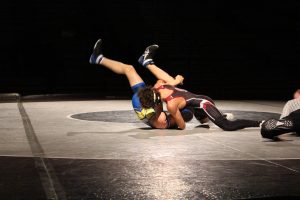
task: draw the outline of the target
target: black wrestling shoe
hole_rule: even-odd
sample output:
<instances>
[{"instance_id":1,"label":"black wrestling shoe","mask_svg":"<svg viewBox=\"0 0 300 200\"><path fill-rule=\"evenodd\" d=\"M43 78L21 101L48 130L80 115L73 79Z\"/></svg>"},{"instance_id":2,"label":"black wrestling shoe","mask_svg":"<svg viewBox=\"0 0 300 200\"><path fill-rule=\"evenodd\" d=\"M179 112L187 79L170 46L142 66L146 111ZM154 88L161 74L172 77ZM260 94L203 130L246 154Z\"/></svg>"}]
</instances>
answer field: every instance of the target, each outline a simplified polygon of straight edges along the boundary
<instances>
[{"instance_id":1,"label":"black wrestling shoe","mask_svg":"<svg viewBox=\"0 0 300 200\"><path fill-rule=\"evenodd\" d=\"M93 52L90 57L89 62L91 64L99 64L101 61L103 57L102 51L101 47L102 41L101 39L98 39L94 46Z\"/></svg>"},{"instance_id":2,"label":"black wrestling shoe","mask_svg":"<svg viewBox=\"0 0 300 200\"><path fill-rule=\"evenodd\" d=\"M273 139L282 134L288 133L293 131L293 124L291 120L285 120L287 119L282 120L271 119L264 121L261 126L261 134L263 138Z\"/></svg>"},{"instance_id":3,"label":"black wrestling shoe","mask_svg":"<svg viewBox=\"0 0 300 200\"><path fill-rule=\"evenodd\" d=\"M155 45L151 45L147 47L142 55L138 60L139 63L145 67L150 64L154 64L153 58L155 54L156 50L160 47L158 45L154 44Z\"/></svg>"}]
</instances>

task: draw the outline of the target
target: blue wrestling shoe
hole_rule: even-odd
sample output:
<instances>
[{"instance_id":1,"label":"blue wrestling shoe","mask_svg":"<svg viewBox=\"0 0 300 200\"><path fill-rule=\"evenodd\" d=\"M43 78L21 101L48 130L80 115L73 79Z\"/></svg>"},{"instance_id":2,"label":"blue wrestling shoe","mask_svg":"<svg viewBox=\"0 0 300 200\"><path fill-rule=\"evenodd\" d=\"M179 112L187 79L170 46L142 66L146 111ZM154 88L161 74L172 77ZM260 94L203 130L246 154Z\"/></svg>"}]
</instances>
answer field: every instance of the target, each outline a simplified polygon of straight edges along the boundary
<instances>
[{"instance_id":1,"label":"blue wrestling shoe","mask_svg":"<svg viewBox=\"0 0 300 200\"><path fill-rule=\"evenodd\" d=\"M93 52L90 57L89 63L92 64L100 64L101 60L102 60L103 56L101 48L102 40L100 39L98 39L94 46Z\"/></svg>"},{"instance_id":2,"label":"blue wrestling shoe","mask_svg":"<svg viewBox=\"0 0 300 200\"><path fill-rule=\"evenodd\" d=\"M148 64L154 64L153 58L155 54L156 50L160 47L158 45L154 44L155 45L151 45L147 47L142 55L138 60L139 63L145 67L147 67Z\"/></svg>"}]
</instances>

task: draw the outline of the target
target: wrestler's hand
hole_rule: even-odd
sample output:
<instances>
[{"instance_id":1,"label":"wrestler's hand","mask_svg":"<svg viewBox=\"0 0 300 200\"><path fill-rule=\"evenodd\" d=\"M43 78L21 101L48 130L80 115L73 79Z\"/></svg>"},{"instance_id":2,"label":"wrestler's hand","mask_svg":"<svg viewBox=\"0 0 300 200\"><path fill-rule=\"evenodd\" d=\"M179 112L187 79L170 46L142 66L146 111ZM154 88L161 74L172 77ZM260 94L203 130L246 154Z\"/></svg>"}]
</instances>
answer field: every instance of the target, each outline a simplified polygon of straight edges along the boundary
<instances>
[{"instance_id":1,"label":"wrestler's hand","mask_svg":"<svg viewBox=\"0 0 300 200\"><path fill-rule=\"evenodd\" d=\"M175 80L179 82L181 86L182 84L183 86L183 83L184 77L180 75L177 75L175 78Z\"/></svg>"}]
</instances>

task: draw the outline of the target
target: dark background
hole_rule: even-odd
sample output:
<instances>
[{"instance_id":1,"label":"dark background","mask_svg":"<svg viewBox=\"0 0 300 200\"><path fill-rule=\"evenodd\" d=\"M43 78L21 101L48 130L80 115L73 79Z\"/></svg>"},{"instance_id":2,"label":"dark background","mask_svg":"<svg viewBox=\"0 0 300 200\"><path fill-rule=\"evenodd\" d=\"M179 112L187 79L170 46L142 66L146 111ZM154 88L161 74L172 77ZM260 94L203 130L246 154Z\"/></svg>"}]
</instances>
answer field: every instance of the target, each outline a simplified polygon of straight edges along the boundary
<instances>
[{"instance_id":1,"label":"dark background","mask_svg":"<svg viewBox=\"0 0 300 200\"><path fill-rule=\"evenodd\" d=\"M18 1L2 1L0 8L1 32L0 54L0 93L16 92L24 95L73 93L71 94L92 93L101 96L131 97L131 91L125 76L117 75L101 66L91 65L88 62L94 44L98 38L102 38L104 56L134 65L136 69L146 82L153 84L155 80L151 73L137 64L137 60L147 45L154 43L159 44L160 48L155 59L156 63L172 75L182 74L185 78L184 88L196 93L210 96L214 99L290 99L294 91L300 87L299 74L299 40L300 26L299 1L245 1L225 2L212 0L206 1L182 1L178 2L155 0L139 0L123 1L119 0L99 1L76 0L70 1L52 0Z\"/></svg>"}]
</instances>

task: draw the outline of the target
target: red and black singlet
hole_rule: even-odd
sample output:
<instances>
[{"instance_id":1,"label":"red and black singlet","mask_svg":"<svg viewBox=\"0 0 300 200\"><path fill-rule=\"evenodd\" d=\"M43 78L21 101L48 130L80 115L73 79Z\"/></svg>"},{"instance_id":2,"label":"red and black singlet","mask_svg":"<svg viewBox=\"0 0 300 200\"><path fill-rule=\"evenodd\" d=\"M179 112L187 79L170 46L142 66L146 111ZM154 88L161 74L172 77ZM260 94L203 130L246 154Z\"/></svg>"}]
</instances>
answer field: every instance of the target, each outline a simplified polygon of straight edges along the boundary
<instances>
[{"instance_id":1,"label":"red and black singlet","mask_svg":"<svg viewBox=\"0 0 300 200\"><path fill-rule=\"evenodd\" d=\"M186 103L186 106L190 107L199 108L201 107L201 102L203 105L204 101L206 103L215 104L211 98L207 96L203 95L197 95L186 90L169 85L161 85L160 87L156 88L156 90L165 89L173 90L172 94L162 100L166 102L167 102L175 98L181 97L185 99Z\"/></svg>"}]
</instances>

